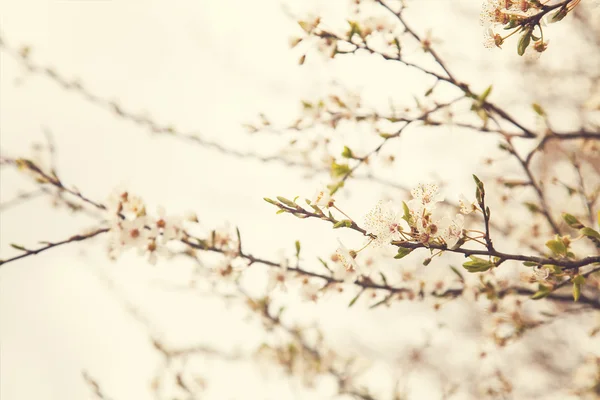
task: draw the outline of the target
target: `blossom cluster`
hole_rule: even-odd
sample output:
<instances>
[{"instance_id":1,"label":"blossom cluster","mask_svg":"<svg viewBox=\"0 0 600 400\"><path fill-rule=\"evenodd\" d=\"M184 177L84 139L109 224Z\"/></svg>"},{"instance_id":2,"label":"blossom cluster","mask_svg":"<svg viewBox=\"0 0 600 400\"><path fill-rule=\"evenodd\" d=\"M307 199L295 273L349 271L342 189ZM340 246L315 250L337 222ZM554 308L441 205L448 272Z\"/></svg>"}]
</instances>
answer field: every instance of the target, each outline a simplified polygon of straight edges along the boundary
<instances>
[{"instance_id":1,"label":"blossom cluster","mask_svg":"<svg viewBox=\"0 0 600 400\"><path fill-rule=\"evenodd\" d=\"M426 244L436 241L445 244L451 249L461 239L464 222L464 217L458 213L454 218L447 216L441 218L433 215L437 204L445 199L439 192L438 186L434 184L421 184L410 191L414 199L403 205L404 211L398 211L391 202L377 204L367 215L365 222L367 232L376 236L375 243L380 244L388 244L393 240L413 240ZM466 207L460 207L463 214L471 210Z\"/></svg>"},{"instance_id":2,"label":"blossom cluster","mask_svg":"<svg viewBox=\"0 0 600 400\"><path fill-rule=\"evenodd\" d=\"M485 0L480 14L480 22L484 29L484 46L488 48L501 47L506 39L516 33L522 33L518 48L518 54L523 55L528 48L528 57L534 58L547 49L548 41L544 41L540 23L541 18L537 18L538 15L545 16L545 4L549 1L515 0ZM513 31L507 35L503 36L495 30L500 28ZM559 16L556 13L547 15L549 16L548 22L554 22ZM540 38L533 34L533 30L538 25L540 32ZM560 10L558 12L562 12L566 14L570 9ZM533 46L529 47L529 43L533 40Z\"/></svg>"},{"instance_id":3,"label":"blossom cluster","mask_svg":"<svg viewBox=\"0 0 600 400\"><path fill-rule=\"evenodd\" d=\"M377 247L392 243L392 241L408 241L421 243L426 246L432 243L440 244L452 248L458 245L460 240L464 237L464 214L469 214L477 209L475 202L470 202L463 197L460 202L460 213L453 216L447 215L440 218L436 211L436 205L444 200L444 196L439 192L439 187L434 184L420 184L415 188L411 190L412 200L402 204L402 209L398 208L391 202L378 202L373 209L366 214L364 226L367 233L371 238L369 243ZM349 272L357 271L364 274L355 261L357 251L348 250L341 242L337 252L339 259Z\"/></svg>"},{"instance_id":4,"label":"blossom cluster","mask_svg":"<svg viewBox=\"0 0 600 400\"><path fill-rule=\"evenodd\" d=\"M137 249L139 255L147 256L149 263L155 264L159 256L167 257L170 253L166 245L172 241L179 241L184 237L183 224L183 218L175 216L167 216L164 209L160 206L155 217L147 214L145 205L140 197L124 192L120 192L110 197L107 209L109 215L110 223L109 255L112 259L116 259L123 252L131 248Z\"/></svg>"}]
</instances>

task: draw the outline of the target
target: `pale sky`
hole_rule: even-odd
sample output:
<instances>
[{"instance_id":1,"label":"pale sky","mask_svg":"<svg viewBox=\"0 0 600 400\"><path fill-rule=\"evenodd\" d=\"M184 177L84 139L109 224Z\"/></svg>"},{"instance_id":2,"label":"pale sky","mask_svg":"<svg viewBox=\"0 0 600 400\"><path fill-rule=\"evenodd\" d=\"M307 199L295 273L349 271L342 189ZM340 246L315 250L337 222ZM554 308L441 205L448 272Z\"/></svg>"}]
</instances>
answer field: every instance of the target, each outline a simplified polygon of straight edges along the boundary
<instances>
[{"instance_id":1,"label":"pale sky","mask_svg":"<svg viewBox=\"0 0 600 400\"><path fill-rule=\"evenodd\" d=\"M315 54L300 68L298 50L289 50L288 37L302 33L288 14L303 15L309 11L336 17L345 9L343 0L291 2L276 0L235 1L2 0L1 34L10 47L31 46L31 58L37 64L54 67L63 76L80 79L88 90L105 99L115 99L131 112L148 114L157 121L243 151L274 152L286 140L272 136L252 137L240 126L264 112L282 123L294 120L300 101L327 93L333 80L361 93L375 105L411 100L426 78L405 68L358 57L352 64L342 60L327 64ZM5 400L53 399L62 400L93 398L80 373L85 369L101 383L109 399L152 399L149 382L161 360L149 341L147 329L123 308L121 297L138 307L161 338L175 346L208 342L224 350L249 349L263 340L260 331L244 322L245 310L226 307L221 300L170 290L169 285L187 284L194 268L186 260L162 261L154 268L132 252L113 264L106 256L106 241L101 237L88 244L74 244L3 266L0 272L0 399ZM310 197L326 175L306 180L301 169L238 159L165 136L151 136L145 128L117 118L106 109L85 101L80 94L66 91L44 76L29 74L12 56L0 51L0 138L3 156L29 156L32 142L44 143L44 128L51 132L57 148L57 167L62 180L101 202L118 186L142 196L152 210L160 204L178 215L193 209L207 230L228 222L239 227L251 252L275 258L279 248L292 255L295 240L301 240L307 261L334 252L338 236L357 246L361 239L317 222L276 215L262 197ZM455 341L447 359L464 366L479 349L437 324L462 328L457 308L437 314L422 305L401 305L394 313L358 307L347 310L347 298L311 305L298 303L293 292L287 294L299 320L319 322L335 338L337 347L380 356L387 361L373 372L375 385L385 386L383 376L394 373L394 357L386 349L424 343L427 337L440 346ZM430 29L442 41L441 54L450 55L452 69L479 91L494 83L493 96L533 124L533 117L522 106L534 101L517 74L514 48L493 52L483 49L477 1L413 0L413 26L423 33ZM479 137L458 130L416 131L394 150L402 163L386 176L408 186L421 181L444 181L450 199L456 201L460 192L471 191L471 173L485 173L478 148L494 148L495 138ZM231 364L205 359L197 367L209 380L206 399L309 399L325 397L333 390L324 383L312 392L279 378L276 372L258 370L250 363ZM49 207L48 198L38 198L2 213L0 250L3 258L13 255L12 242L34 247L39 240L59 241L93 225L93 219ZM380 186L356 183L340 194L352 215L362 215L384 194ZM580 57L583 48L560 40L567 28L558 23L552 34L552 52L543 55L542 66L554 67L570 57ZM1 203L31 185L13 172L2 170ZM416 371L410 395L424 399L438 391L429 374ZM339 145L371 146L354 132L341 132ZM582 102L590 92L585 86L572 96ZM574 120L574 113L566 108L559 124ZM257 267L256 284L260 293L262 267ZM105 275L116 283L112 291L102 279Z\"/></svg>"}]
</instances>

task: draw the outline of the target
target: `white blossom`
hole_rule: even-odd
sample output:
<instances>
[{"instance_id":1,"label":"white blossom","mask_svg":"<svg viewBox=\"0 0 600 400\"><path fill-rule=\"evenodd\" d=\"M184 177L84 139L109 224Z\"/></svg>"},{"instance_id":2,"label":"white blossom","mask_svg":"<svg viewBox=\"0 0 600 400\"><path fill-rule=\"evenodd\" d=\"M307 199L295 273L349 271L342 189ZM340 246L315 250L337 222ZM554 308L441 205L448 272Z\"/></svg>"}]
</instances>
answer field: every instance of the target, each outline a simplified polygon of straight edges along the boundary
<instances>
[{"instance_id":1,"label":"white blossom","mask_svg":"<svg viewBox=\"0 0 600 400\"><path fill-rule=\"evenodd\" d=\"M156 226L162 235L161 239L162 243L166 243L171 240L179 240L183 238L183 226L182 228L183 219L179 217L167 217L165 211L164 207L158 207L158 219L156 222Z\"/></svg>"},{"instance_id":2,"label":"white blossom","mask_svg":"<svg viewBox=\"0 0 600 400\"><path fill-rule=\"evenodd\" d=\"M359 267L355 260L356 253L346 248L344 244L338 239L339 246L336 251L336 254L339 260L346 271L353 272L358 272L358 271L362 272Z\"/></svg>"},{"instance_id":3,"label":"white blossom","mask_svg":"<svg viewBox=\"0 0 600 400\"><path fill-rule=\"evenodd\" d=\"M402 228L400 224L402 216L402 214L394 209L391 202L384 203L381 201L365 216L365 228L367 232L376 236L374 243L375 245L380 246L384 244L389 244L391 240L398 239Z\"/></svg>"},{"instance_id":4,"label":"white blossom","mask_svg":"<svg viewBox=\"0 0 600 400\"><path fill-rule=\"evenodd\" d=\"M315 282L311 281L307 279L303 281L302 286L300 290L300 294L303 299L307 301L311 301L315 302L318 299L320 290L321 290L321 286Z\"/></svg>"},{"instance_id":5,"label":"white blossom","mask_svg":"<svg viewBox=\"0 0 600 400\"><path fill-rule=\"evenodd\" d=\"M132 216L137 217L144 216L146 213L145 209L145 205L141 197L133 195L128 195L127 201L123 202L123 212L127 214L131 214Z\"/></svg>"},{"instance_id":6,"label":"white blossom","mask_svg":"<svg viewBox=\"0 0 600 400\"><path fill-rule=\"evenodd\" d=\"M119 234L119 242L123 248L137 248L146 244L150 236L150 230L146 229L148 219L145 217L140 217L133 220L123 220L119 225L120 229Z\"/></svg>"},{"instance_id":7,"label":"white blossom","mask_svg":"<svg viewBox=\"0 0 600 400\"><path fill-rule=\"evenodd\" d=\"M279 263L279 267L271 267L268 271L267 293L273 291L276 287L280 287L285 290L285 283L288 267L288 260L281 254Z\"/></svg>"},{"instance_id":8,"label":"white blossom","mask_svg":"<svg viewBox=\"0 0 600 400\"><path fill-rule=\"evenodd\" d=\"M311 204L316 206L323 207L330 207L334 201L332 197L328 188L323 184L315 193L311 201Z\"/></svg>"},{"instance_id":9,"label":"white blossom","mask_svg":"<svg viewBox=\"0 0 600 400\"><path fill-rule=\"evenodd\" d=\"M145 246L138 247L138 254L141 256L147 255L148 261L151 265L156 265L158 258L158 256L167 257L171 255L166 247L156 242L156 238L149 238Z\"/></svg>"},{"instance_id":10,"label":"white blossom","mask_svg":"<svg viewBox=\"0 0 600 400\"><path fill-rule=\"evenodd\" d=\"M476 204L475 201L471 202L462 194L461 194L459 199L460 213L467 215L477 210Z\"/></svg>"},{"instance_id":11,"label":"white blossom","mask_svg":"<svg viewBox=\"0 0 600 400\"><path fill-rule=\"evenodd\" d=\"M463 214L457 214L455 219L446 218L442 223L441 227L441 236L444 240L449 248L453 248L456 244L463 236L464 218Z\"/></svg>"},{"instance_id":12,"label":"white blossom","mask_svg":"<svg viewBox=\"0 0 600 400\"><path fill-rule=\"evenodd\" d=\"M417 210L424 209L430 212L436 207L436 203L444 201L444 197L442 194L438 193L439 189L438 185L434 184L419 184L417 187L411 190L411 194L414 198L407 203L407 204L411 210Z\"/></svg>"},{"instance_id":13,"label":"white blossom","mask_svg":"<svg viewBox=\"0 0 600 400\"><path fill-rule=\"evenodd\" d=\"M438 237L443 233L444 219L436 218L431 214L423 212L421 214L417 214L413 215L415 222L415 226L417 230L420 235L418 239L421 243L427 244Z\"/></svg>"}]
</instances>

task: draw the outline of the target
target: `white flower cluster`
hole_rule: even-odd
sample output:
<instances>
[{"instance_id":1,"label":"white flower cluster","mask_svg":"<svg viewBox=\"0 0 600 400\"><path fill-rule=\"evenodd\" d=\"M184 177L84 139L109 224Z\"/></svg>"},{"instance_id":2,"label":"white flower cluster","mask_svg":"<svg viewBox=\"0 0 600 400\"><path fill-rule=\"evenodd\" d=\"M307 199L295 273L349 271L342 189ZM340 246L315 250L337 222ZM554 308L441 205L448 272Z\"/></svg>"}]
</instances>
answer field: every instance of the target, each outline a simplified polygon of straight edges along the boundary
<instances>
[{"instance_id":1,"label":"white flower cluster","mask_svg":"<svg viewBox=\"0 0 600 400\"><path fill-rule=\"evenodd\" d=\"M147 216L145 205L140 197L131 195L127 192L120 192L110 198L107 209L111 223L110 229L109 256L115 260L121 253L131 248L137 249L139 254L147 256L150 263L155 264L159 255L167 257L170 253L166 246L169 241L180 241L183 237L183 218L178 217L166 216L164 208L159 207L156 217Z\"/></svg>"},{"instance_id":2,"label":"white flower cluster","mask_svg":"<svg viewBox=\"0 0 600 400\"><path fill-rule=\"evenodd\" d=\"M528 0L484 0L480 16L480 23L484 28L484 47L489 48L500 47L505 39L499 34L495 30L510 23L517 23L540 12L540 5L546 1L536 2L532 2ZM547 42L540 41L535 49L537 56L547 48ZM532 54L529 58L535 58Z\"/></svg>"},{"instance_id":3,"label":"white flower cluster","mask_svg":"<svg viewBox=\"0 0 600 400\"><path fill-rule=\"evenodd\" d=\"M373 242L377 245L389 244L393 240L410 240L427 244L435 241L445 244L450 248L456 245L463 235L464 216L458 213L454 218L447 216L440 219L434 217L433 213L438 203L445 199L439 192L438 186L434 184L421 184L411 191L413 199L406 203L403 212L396 210L391 202L385 203L379 202L365 217L365 227L368 233L376 236ZM461 213L467 214L475 210L474 204L466 201L461 201Z\"/></svg>"}]
</instances>

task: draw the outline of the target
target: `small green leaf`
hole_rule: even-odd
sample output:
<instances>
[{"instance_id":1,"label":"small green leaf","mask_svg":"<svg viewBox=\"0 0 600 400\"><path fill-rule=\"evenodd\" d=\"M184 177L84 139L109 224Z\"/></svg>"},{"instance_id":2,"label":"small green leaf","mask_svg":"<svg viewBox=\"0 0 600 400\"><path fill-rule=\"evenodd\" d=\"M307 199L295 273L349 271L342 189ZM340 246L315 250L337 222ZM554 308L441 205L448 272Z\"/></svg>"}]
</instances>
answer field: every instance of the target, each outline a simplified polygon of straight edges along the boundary
<instances>
[{"instance_id":1,"label":"small green leaf","mask_svg":"<svg viewBox=\"0 0 600 400\"><path fill-rule=\"evenodd\" d=\"M541 299L547 296L551 293L551 287L545 286L540 284L538 287L538 291L531 296L531 299L536 300Z\"/></svg>"},{"instance_id":2,"label":"small green leaf","mask_svg":"<svg viewBox=\"0 0 600 400\"><path fill-rule=\"evenodd\" d=\"M511 150L510 146L508 144L504 143L500 143L498 146L500 149L505 151L510 152Z\"/></svg>"},{"instance_id":3,"label":"small green leaf","mask_svg":"<svg viewBox=\"0 0 600 400\"><path fill-rule=\"evenodd\" d=\"M455 267L451 265L450 266L451 270L457 275L461 282L464 282L464 278L461 272Z\"/></svg>"},{"instance_id":4,"label":"small green leaf","mask_svg":"<svg viewBox=\"0 0 600 400\"><path fill-rule=\"evenodd\" d=\"M403 210L404 214L402 218L403 219L410 225L408 226L413 226L413 222L414 222L409 208L405 202L404 201L402 202L403 206Z\"/></svg>"},{"instance_id":5,"label":"small green leaf","mask_svg":"<svg viewBox=\"0 0 600 400\"><path fill-rule=\"evenodd\" d=\"M563 213L562 216L563 219L568 226L574 229L580 229L584 227L584 226L576 217L572 215L567 213Z\"/></svg>"},{"instance_id":6,"label":"small green leaf","mask_svg":"<svg viewBox=\"0 0 600 400\"><path fill-rule=\"evenodd\" d=\"M348 37L347 41L351 41L353 36L356 34L361 35L361 31L360 27L357 22L353 21L348 21L348 22L350 26L350 30L349 30L347 35Z\"/></svg>"},{"instance_id":7,"label":"small green leaf","mask_svg":"<svg viewBox=\"0 0 600 400\"><path fill-rule=\"evenodd\" d=\"M278 203L276 201L269 198L265 198L267 197L263 198L265 201L274 205L278 205Z\"/></svg>"},{"instance_id":8,"label":"small green leaf","mask_svg":"<svg viewBox=\"0 0 600 400\"><path fill-rule=\"evenodd\" d=\"M382 279L384 285L387 286L388 286L388 283L385 275L381 272L379 272L380 276Z\"/></svg>"},{"instance_id":9,"label":"small green leaf","mask_svg":"<svg viewBox=\"0 0 600 400\"><path fill-rule=\"evenodd\" d=\"M568 12L566 8L561 8L559 11L554 14L551 20L554 22L560 21L566 16Z\"/></svg>"},{"instance_id":10,"label":"small green leaf","mask_svg":"<svg viewBox=\"0 0 600 400\"><path fill-rule=\"evenodd\" d=\"M339 164L334 161L333 163L332 161L331 172L332 176L337 177L343 176L347 174L351 171L349 166L347 165L349 164Z\"/></svg>"},{"instance_id":11,"label":"small green leaf","mask_svg":"<svg viewBox=\"0 0 600 400\"><path fill-rule=\"evenodd\" d=\"M347 158L354 158L352 150L348 147L346 146L345 145L342 153L342 157Z\"/></svg>"},{"instance_id":12,"label":"small green leaf","mask_svg":"<svg viewBox=\"0 0 600 400\"><path fill-rule=\"evenodd\" d=\"M471 261L463 263L463 267L472 273L475 272L483 272L488 270L494 266L493 262L474 256L470 256Z\"/></svg>"},{"instance_id":13,"label":"small green leaf","mask_svg":"<svg viewBox=\"0 0 600 400\"><path fill-rule=\"evenodd\" d=\"M12 243L10 245L11 247L21 251L27 251L27 249L20 245L19 245Z\"/></svg>"},{"instance_id":14,"label":"small green leaf","mask_svg":"<svg viewBox=\"0 0 600 400\"><path fill-rule=\"evenodd\" d=\"M492 89L492 85L490 85L478 98L481 103L485 102L487 98L491 93Z\"/></svg>"},{"instance_id":15,"label":"small green leaf","mask_svg":"<svg viewBox=\"0 0 600 400\"><path fill-rule=\"evenodd\" d=\"M333 225L333 229L337 229L343 227L351 227L352 225L352 221L347 219L345 219L337 222Z\"/></svg>"},{"instance_id":16,"label":"small green leaf","mask_svg":"<svg viewBox=\"0 0 600 400\"><path fill-rule=\"evenodd\" d=\"M396 259L401 259L412 252L413 250L413 249L401 247L399 247L398 250L398 254L393 257Z\"/></svg>"},{"instance_id":17,"label":"small green leaf","mask_svg":"<svg viewBox=\"0 0 600 400\"><path fill-rule=\"evenodd\" d=\"M564 256L565 256L567 252L567 248L562 240L558 239L554 239L546 242L545 244L555 255Z\"/></svg>"},{"instance_id":18,"label":"small green leaf","mask_svg":"<svg viewBox=\"0 0 600 400\"><path fill-rule=\"evenodd\" d=\"M277 211L276 214L280 214L286 212L286 210L282 209L281 209Z\"/></svg>"},{"instance_id":19,"label":"small green leaf","mask_svg":"<svg viewBox=\"0 0 600 400\"><path fill-rule=\"evenodd\" d=\"M363 289L351 300L348 306L348 307L352 307L354 304L359 298L363 293L365 290Z\"/></svg>"},{"instance_id":20,"label":"small green leaf","mask_svg":"<svg viewBox=\"0 0 600 400\"><path fill-rule=\"evenodd\" d=\"M573 296L575 303L579 300L581 293L581 287L585 282L585 277L581 275L578 275L572 278L573 288Z\"/></svg>"},{"instance_id":21,"label":"small green leaf","mask_svg":"<svg viewBox=\"0 0 600 400\"><path fill-rule=\"evenodd\" d=\"M333 271L330 269L328 265L322 258L318 257L318 259L320 262L324 267L326 269L333 275Z\"/></svg>"},{"instance_id":22,"label":"small green leaf","mask_svg":"<svg viewBox=\"0 0 600 400\"><path fill-rule=\"evenodd\" d=\"M539 265L539 263L528 261L524 262L523 261L523 265L529 267L534 267Z\"/></svg>"},{"instance_id":23,"label":"small green leaf","mask_svg":"<svg viewBox=\"0 0 600 400\"><path fill-rule=\"evenodd\" d=\"M544 117L546 114L544 110L539 104L535 103L533 103L532 106L533 109L539 116Z\"/></svg>"},{"instance_id":24,"label":"small green leaf","mask_svg":"<svg viewBox=\"0 0 600 400\"><path fill-rule=\"evenodd\" d=\"M518 54L522 57L526 49L529 45L531 40L531 30L528 30L523 34L519 40L518 47Z\"/></svg>"},{"instance_id":25,"label":"small green leaf","mask_svg":"<svg viewBox=\"0 0 600 400\"><path fill-rule=\"evenodd\" d=\"M290 200L280 196L278 196L277 199L282 203L288 206L295 209L297 206L295 203Z\"/></svg>"},{"instance_id":26,"label":"small green leaf","mask_svg":"<svg viewBox=\"0 0 600 400\"><path fill-rule=\"evenodd\" d=\"M541 210L535 203L527 202L522 203L527 207L530 212L535 213L541 213Z\"/></svg>"},{"instance_id":27,"label":"small green leaf","mask_svg":"<svg viewBox=\"0 0 600 400\"><path fill-rule=\"evenodd\" d=\"M401 52L401 45L398 39L399 38L394 37L393 41L399 53Z\"/></svg>"},{"instance_id":28,"label":"small green leaf","mask_svg":"<svg viewBox=\"0 0 600 400\"><path fill-rule=\"evenodd\" d=\"M573 283L572 291L573 295L573 298L575 302L578 302L579 299L581 294L581 285L579 284Z\"/></svg>"},{"instance_id":29,"label":"small green leaf","mask_svg":"<svg viewBox=\"0 0 600 400\"><path fill-rule=\"evenodd\" d=\"M600 240L600 233L599 233L595 230L589 227L585 227L579 230L580 234L590 238L594 238Z\"/></svg>"},{"instance_id":30,"label":"small green leaf","mask_svg":"<svg viewBox=\"0 0 600 400\"><path fill-rule=\"evenodd\" d=\"M296 257L298 258L300 254L301 249L301 245L300 241L296 240L295 243L296 253Z\"/></svg>"},{"instance_id":31,"label":"small green leaf","mask_svg":"<svg viewBox=\"0 0 600 400\"><path fill-rule=\"evenodd\" d=\"M473 173L473 178L476 184L476 198L480 206L483 202L483 198L485 194L485 190L483 182L475 175Z\"/></svg>"}]
</instances>

